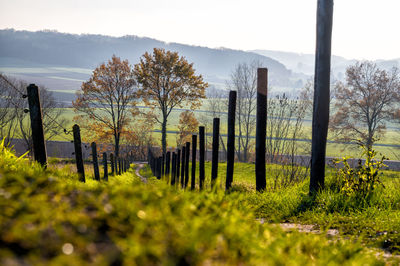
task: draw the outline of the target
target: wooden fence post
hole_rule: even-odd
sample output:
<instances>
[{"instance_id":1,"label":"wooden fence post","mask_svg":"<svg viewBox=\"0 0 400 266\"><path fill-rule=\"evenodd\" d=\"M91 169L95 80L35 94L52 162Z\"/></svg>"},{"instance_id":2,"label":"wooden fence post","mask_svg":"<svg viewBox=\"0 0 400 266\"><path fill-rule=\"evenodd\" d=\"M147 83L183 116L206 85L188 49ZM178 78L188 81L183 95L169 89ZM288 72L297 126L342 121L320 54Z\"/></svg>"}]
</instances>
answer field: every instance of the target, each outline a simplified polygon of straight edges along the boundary
<instances>
[{"instance_id":1,"label":"wooden fence post","mask_svg":"<svg viewBox=\"0 0 400 266\"><path fill-rule=\"evenodd\" d=\"M185 190L188 186L189 176L189 166L190 150L190 142L186 142L186 152L185 156L186 154L185 161L185 186L184 184Z\"/></svg>"},{"instance_id":2,"label":"wooden fence post","mask_svg":"<svg viewBox=\"0 0 400 266\"><path fill-rule=\"evenodd\" d=\"M204 126L200 126L199 129L199 189L202 190L204 186L205 174L205 128Z\"/></svg>"},{"instance_id":3,"label":"wooden fence post","mask_svg":"<svg viewBox=\"0 0 400 266\"><path fill-rule=\"evenodd\" d=\"M233 180L234 167L235 151L235 120L236 104L237 92L235 91L230 91L229 96L228 119L227 150L227 159L226 182L226 190L229 190L231 188Z\"/></svg>"},{"instance_id":4,"label":"wooden fence post","mask_svg":"<svg viewBox=\"0 0 400 266\"><path fill-rule=\"evenodd\" d=\"M162 177L162 157L160 157L162 156L158 157L157 162L157 179L161 179Z\"/></svg>"},{"instance_id":5,"label":"wooden fence post","mask_svg":"<svg viewBox=\"0 0 400 266\"><path fill-rule=\"evenodd\" d=\"M180 166L181 150L179 149L177 149L176 162L176 168L175 179L175 183L176 183L178 187L179 185L180 170Z\"/></svg>"},{"instance_id":6,"label":"wooden fence post","mask_svg":"<svg viewBox=\"0 0 400 266\"><path fill-rule=\"evenodd\" d=\"M120 157L117 158L118 162L118 175L121 175L122 173L122 162Z\"/></svg>"},{"instance_id":7,"label":"wooden fence post","mask_svg":"<svg viewBox=\"0 0 400 266\"><path fill-rule=\"evenodd\" d=\"M191 176L191 190L195 190L195 185L196 167L196 158L197 140L197 135L192 135L192 159Z\"/></svg>"},{"instance_id":8,"label":"wooden fence post","mask_svg":"<svg viewBox=\"0 0 400 266\"><path fill-rule=\"evenodd\" d=\"M186 155L186 148L184 145L182 148L181 166L181 187L184 188L185 182L185 167L186 161L185 163Z\"/></svg>"},{"instance_id":9,"label":"wooden fence post","mask_svg":"<svg viewBox=\"0 0 400 266\"><path fill-rule=\"evenodd\" d=\"M161 178L163 179L165 175L165 154L163 153L161 157Z\"/></svg>"},{"instance_id":10,"label":"wooden fence post","mask_svg":"<svg viewBox=\"0 0 400 266\"><path fill-rule=\"evenodd\" d=\"M314 92L313 114L312 125L312 143L310 177L310 194L313 194L324 188L325 172L325 164L326 148L329 120L330 86L331 51L332 26L333 22L333 0L318 0L317 15L317 35L315 61Z\"/></svg>"},{"instance_id":11,"label":"wooden fence post","mask_svg":"<svg viewBox=\"0 0 400 266\"><path fill-rule=\"evenodd\" d=\"M165 171L165 175L168 181L170 180L170 172L171 168L170 170L171 164L171 153L169 150L166 154L166 158Z\"/></svg>"},{"instance_id":12,"label":"wooden fence post","mask_svg":"<svg viewBox=\"0 0 400 266\"><path fill-rule=\"evenodd\" d=\"M92 142L91 144L92 154L92 158L94 173L94 178L96 181L100 181L100 177L98 161L97 152L97 147L95 142Z\"/></svg>"},{"instance_id":13,"label":"wooden fence post","mask_svg":"<svg viewBox=\"0 0 400 266\"><path fill-rule=\"evenodd\" d=\"M29 108L30 117L32 133L33 149L34 157L36 161L46 168L47 166L47 155L45 143L43 125L41 104L40 101L39 90L37 86L31 83L27 88L27 92Z\"/></svg>"},{"instance_id":14,"label":"wooden fence post","mask_svg":"<svg viewBox=\"0 0 400 266\"><path fill-rule=\"evenodd\" d=\"M172 154L172 159L171 176L171 185L175 185L176 173L176 154L174 151Z\"/></svg>"},{"instance_id":15,"label":"wooden fence post","mask_svg":"<svg viewBox=\"0 0 400 266\"><path fill-rule=\"evenodd\" d=\"M213 133L212 152L212 160L211 179L211 186L214 187L215 185L218 174L218 168L219 142L219 131L220 119L218 118L214 118L213 121Z\"/></svg>"},{"instance_id":16,"label":"wooden fence post","mask_svg":"<svg viewBox=\"0 0 400 266\"><path fill-rule=\"evenodd\" d=\"M256 158L255 162L256 164L255 168L256 180L256 191L262 191L266 189L266 159L265 155L266 151L266 134L267 112L267 105L268 83L268 68L257 68L257 103L256 126Z\"/></svg>"},{"instance_id":17,"label":"wooden fence post","mask_svg":"<svg viewBox=\"0 0 400 266\"><path fill-rule=\"evenodd\" d=\"M114 167L115 162L113 153L110 154L111 169L111 175L115 175L115 165Z\"/></svg>"},{"instance_id":18,"label":"wooden fence post","mask_svg":"<svg viewBox=\"0 0 400 266\"><path fill-rule=\"evenodd\" d=\"M80 130L79 126L76 123L73 127L74 144L76 161L78 176L79 174L79 181L84 182L85 182L85 176L83 160L82 151L81 141Z\"/></svg>"},{"instance_id":19,"label":"wooden fence post","mask_svg":"<svg viewBox=\"0 0 400 266\"><path fill-rule=\"evenodd\" d=\"M103 154L103 162L104 174L103 179L104 181L108 181L108 169L107 154L105 151Z\"/></svg>"}]
</instances>

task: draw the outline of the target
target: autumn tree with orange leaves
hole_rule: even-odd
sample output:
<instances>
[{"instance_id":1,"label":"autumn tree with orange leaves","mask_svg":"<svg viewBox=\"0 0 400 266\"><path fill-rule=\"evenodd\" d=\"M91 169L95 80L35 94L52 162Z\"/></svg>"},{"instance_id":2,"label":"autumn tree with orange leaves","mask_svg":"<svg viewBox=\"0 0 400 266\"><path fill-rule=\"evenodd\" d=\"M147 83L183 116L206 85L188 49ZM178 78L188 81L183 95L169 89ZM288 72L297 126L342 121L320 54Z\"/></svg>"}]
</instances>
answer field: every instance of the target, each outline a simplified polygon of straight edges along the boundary
<instances>
[{"instance_id":1,"label":"autumn tree with orange leaves","mask_svg":"<svg viewBox=\"0 0 400 266\"><path fill-rule=\"evenodd\" d=\"M183 146L186 142L190 142L191 140L191 135L195 133L198 129L199 123L195 116L193 112L189 111L185 111L180 114L179 119L178 129L177 142L177 146Z\"/></svg>"},{"instance_id":2,"label":"autumn tree with orange leaves","mask_svg":"<svg viewBox=\"0 0 400 266\"><path fill-rule=\"evenodd\" d=\"M390 71L379 69L376 64L367 61L365 62L359 62L347 68L346 75L346 84L340 83L337 84L334 95L336 112L332 118L330 124L331 130L339 136L339 139L346 141L359 141L370 148L376 139L380 137L384 134L386 127L386 122L394 115L396 106L400 97L400 76L398 70L395 68Z\"/></svg>"},{"instance_id":3,"label":"autumn tree with orange leaves","mask_svg":"<svg viewBox=\"0 0 400 266\"><path fill-rule=\"evenodd\" d=\"M136 98L137 100L136 83L132 69L127 60L122 60L114 55L107 63L103 63L94 70L90 79L82 84L81 90L76 93L77 99L72 103L76 113L79 113L74 119L81 122L80 126L86 129L88 133L101 138L104 142L107 140L113 140L115 156L119 156L121 138L125 131L135 112L134 105Z\"/></svg>"},{"instance_id":4,"label":"autumn tree with orange leaves","mask_svg":"<svg viewBox=\"0 0 400 266\"><path fill-rule=\"evenodd\" d=\"M162 151L166 154L167 141L166 139L168 118L172 110L176 107L182 107L185 103L189 105L190 109L197 109L201 104L201 99L205 97L205 90L208 84L204 82L201 75L196 75L192 64L189 64L185 58L179 56L177 52L166 51L163 49L154 48L152 55L147 52L142 56L139 63L134 66L134 74L138 83L142 86L139 90L139 94L143 100L146 106L150 106L153 111L158 111L161 117L155 115L154 118L162 127Z\"/></svg>"}]
</instances>

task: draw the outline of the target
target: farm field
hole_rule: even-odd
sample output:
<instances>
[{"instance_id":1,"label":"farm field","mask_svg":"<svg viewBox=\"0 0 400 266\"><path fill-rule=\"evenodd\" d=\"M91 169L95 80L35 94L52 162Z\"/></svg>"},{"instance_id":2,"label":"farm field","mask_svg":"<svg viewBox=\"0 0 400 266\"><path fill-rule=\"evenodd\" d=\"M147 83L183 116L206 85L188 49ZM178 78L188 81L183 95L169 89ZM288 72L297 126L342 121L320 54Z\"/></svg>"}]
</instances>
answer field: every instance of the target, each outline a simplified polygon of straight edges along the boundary
<instances>
[{"instance_id":1,"label":"farm field","mask_svg":"<svg viewBox=\"0 0 400 266\"><path fill-rule=\"evenodd\" d=\"M281 265L285 264L302 265L382 265L386 263L396 264L400 261L395 257L382 257L382 250L371 247L383 247L395 252L398 247L399 205L400 194L395 188L399 177L397 173L385 172L384 183L387 189L378 191L376 196L381 198L380 202L372 200L368 206L349 198L344 198L333 192L327 192L313 199L306 195L307 182L285 188L258 193L254 192L251 177L251 164L235 164L234 191L225 194L222 190L198 192L185 191L168 186L165 180L157 180L150 176L148 168L143 168L141 173L147 177L146 185L134 174L135 166L122 176L110 177L109 182L94 182L88 173L86 183L79 183L75 174L53 161L48 170L43 170L40 166L25 159L16 157L6 149L0 148L0 183L1 199L0 230L0 259L3 264L66 264L83 265L89 263L99 265L119 264L148 265L160 264L167 265L187 264L196 265ZM310 223L322 229L336 227L340 232L339 237L333 239L321 234L307 234L294 231L288 233L275 224L288 221ZM219 178L224 177L225 165L220 164ZM266 223L262 224L255 218L265 218ZM210 170L207 164L206 174ZM315 217L308 217L311 212Z\"/></svg>"},{"instance_id":2,"label":"farm field","mask_svg":"<svg viewBox=\"0 0 400 266\"><path fill-rule=\"evenodd\" d=\"M347 156L356 157L360 156L357 146L355 145L332 143L328 143L327 148L327 157L340 157ZM383 138L376 143L379 144L389 144L400 145L399 138L400 140L400 130L394 127L390 127ZM400 148L383 146L375 146L375 149L379 152L393 160L400 160ZM173 110L168 121L168 126L167 130L175 132L178 130L177 126L179 122L179 116L182 111L180 110ZM64 108L63 117L69 121L67 128L72 128L73 124L73 117L76 115L72 108ZM307 120L304 123L304 138L311 139L311 122ZM177 136L174 132L167 135L167 142L169 147L176 147L176 140ZM221 115L221 134L226 134L226 130L227 126L226 121L226 115ZM304 151L302 155L306 155L306 151L310 149L306 147L311 145L310 143L298 141L299 146L304 148L299 149L300 151ZM156 140L161 140L161 128L156 124L154 129L159 131L157 132L153 132L153 135ZM62 136L57 136L52 140L61 141L65 141L73 138L70 136L60 135ZM195 112L196 116L201 122L201 117L207 116L207 113L201 112ZM206 128L206 132L213 130ZM209 136L209 141L211 144L211 136ZM224 137L224 140L226 144L226 138Z\"/></svg>"}]
</instances>

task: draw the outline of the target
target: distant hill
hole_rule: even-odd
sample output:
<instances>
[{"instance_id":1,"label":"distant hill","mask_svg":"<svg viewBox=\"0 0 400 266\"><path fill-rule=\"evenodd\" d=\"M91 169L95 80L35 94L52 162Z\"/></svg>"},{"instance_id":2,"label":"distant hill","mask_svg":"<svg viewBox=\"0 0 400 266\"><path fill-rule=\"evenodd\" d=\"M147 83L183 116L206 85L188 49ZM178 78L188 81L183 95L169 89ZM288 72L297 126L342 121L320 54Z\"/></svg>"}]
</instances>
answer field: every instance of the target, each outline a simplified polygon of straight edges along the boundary
<instances>
[{"instance_id":1,"label":"distant hill","mask_svg":"<svg viewBox=\"0 0 400 266\"><path fill-rule=\"evenodd\" d=\"M290 52L286 52L267 50L253 50L249 52L254 52L274 59L284 64L290 70L298 75L301 74L311 76L314 74L315 54L302 54ZM357 60L352 59L348 59L338 56L333 55L331 65L333 79L343 80L345 76L346 68L350 65L354 64ZM378 60L374 61L378 64L378 66L384 69L390 69L393 67L400 67L400 59L394 59L392 60Z\"/></svg>"},{"instance_id":2,"label":"distant hill","mask_svg":"<svg viewBox=\"0 0 400 266\"><path fill-rule=\"evenodd\" d=\"M151 52L155 47L176 51L181 55L186 57L189 62L193 62L197 73L202 74L206 80L217 87L223 87L231 72L237 63L258 60L265 66L269 68L269 81L272 86L285 87L289 88L296 87L296 80L292 80L292 72L281 63L269 57L254 52L226 49L216 49L172 43L167 43L153 39L134 36L114 37L88 34L81 35L61 33L54 31L39 31L35 32L7 29L0 31L0 71L29 80L39 80L51 89L60 90L74 90L78 89L82 81L87 80L92 70L101 63L109 59L114 54L124 59L128 59L132 65L138 62L141 55L147 51Z\"/></svg>"}]
</instances>

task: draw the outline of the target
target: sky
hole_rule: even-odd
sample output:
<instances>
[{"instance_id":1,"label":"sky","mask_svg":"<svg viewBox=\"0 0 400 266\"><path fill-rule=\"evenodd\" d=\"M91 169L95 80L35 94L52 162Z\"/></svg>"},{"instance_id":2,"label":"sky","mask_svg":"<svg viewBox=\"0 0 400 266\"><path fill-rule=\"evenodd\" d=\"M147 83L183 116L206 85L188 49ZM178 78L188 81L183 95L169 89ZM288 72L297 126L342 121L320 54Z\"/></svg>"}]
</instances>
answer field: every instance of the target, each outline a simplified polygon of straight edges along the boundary
<instances>
[{"instance_id":1,"label":"sky","mask_svg":"<svg viewBox=\"0 0 400 266\"><path fill-rule=\"evenodd\" d=\"M316 12L317 0L153 0L0 0L0 29L10 28L33 31L47 29L70 33L89 33L116 36L135 35L154 38L162 41L204 46L214 48L221 47L244 50L260 49L286 51L301 53L311 53L315 51ZM334 11L332 53L350 59L387 59L400 58L400 15L400 0L335 0Z\"/></svg>"}]
</instances>

